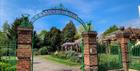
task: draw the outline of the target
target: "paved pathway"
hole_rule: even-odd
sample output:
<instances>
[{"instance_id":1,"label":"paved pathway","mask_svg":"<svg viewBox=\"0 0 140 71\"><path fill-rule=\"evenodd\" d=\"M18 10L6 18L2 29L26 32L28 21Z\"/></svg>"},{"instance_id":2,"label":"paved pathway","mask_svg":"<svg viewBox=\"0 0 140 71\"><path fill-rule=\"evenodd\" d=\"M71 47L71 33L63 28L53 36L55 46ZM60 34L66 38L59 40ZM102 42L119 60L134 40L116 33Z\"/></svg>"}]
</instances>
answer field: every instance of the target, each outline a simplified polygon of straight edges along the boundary
<instances>
[{"instance_id":1,"label":"paved pathway","mask_svg":"<svg viewBox=\"0 0 140 71\"><path fill-rule=\"evenodd\" d=\"M33 68L34 70L32 71L80 71L80 67L79 66L77 67L70 67L62 64L56 63L52 61L48 60L46 60L38 56L36 57L34 57L34 64Z\"/></svg>"}]
</instances>

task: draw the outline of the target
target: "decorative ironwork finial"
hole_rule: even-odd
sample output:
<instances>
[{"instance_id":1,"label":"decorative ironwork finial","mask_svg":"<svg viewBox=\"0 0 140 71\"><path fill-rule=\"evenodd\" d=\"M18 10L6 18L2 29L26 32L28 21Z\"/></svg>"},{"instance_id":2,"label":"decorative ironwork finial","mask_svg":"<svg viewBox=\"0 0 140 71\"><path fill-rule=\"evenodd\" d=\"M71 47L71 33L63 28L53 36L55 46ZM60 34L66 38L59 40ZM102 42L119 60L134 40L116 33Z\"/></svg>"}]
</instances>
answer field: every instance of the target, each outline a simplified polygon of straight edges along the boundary
<instances>
[{"instance_id":1,"label":"decorative ironwork finial","mask_svg":"<svg viewBox=\"0 0 140 71\"><path fill-rule=\"evenodd\" d=\"M33 27L31 23L30 23L28 19L29 15L30 14L22 14L22 21L20 25L18 26L23 27Z\"/></svg>"},{"instance_id":2,"label":"decorative ironwork finial","mask_svg":"<svg viewBox=\"0 0 140 71\"><path fill-rule=\"evenodd\" d=\"M58 4L60 5L54 7L54 9L58 9L67 10L67 7L66 9L62 3Z\"/></svg>"},{"instance_id":3,"label":"decorative ironwork finial","mask_svg":"<svg viewBox=\"0 0 140 71\"><path fill-rule=\"evenodd\" d=\"M88 29L88 31L91 31L91 21L87 23Z\"/></svg>"}]
</instances>

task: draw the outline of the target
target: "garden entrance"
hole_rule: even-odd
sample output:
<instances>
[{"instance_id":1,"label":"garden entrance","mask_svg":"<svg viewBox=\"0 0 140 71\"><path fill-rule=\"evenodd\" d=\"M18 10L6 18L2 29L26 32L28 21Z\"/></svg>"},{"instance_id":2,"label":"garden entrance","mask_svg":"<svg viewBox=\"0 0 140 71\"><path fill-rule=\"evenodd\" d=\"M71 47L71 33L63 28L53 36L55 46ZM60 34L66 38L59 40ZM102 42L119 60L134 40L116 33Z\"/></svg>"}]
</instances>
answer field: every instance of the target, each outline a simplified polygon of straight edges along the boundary
<instances>
[{"instance_id":1,"label":"garden entrance","mask_svg":"<svg viewBox=\"0 0 140 71\"><path fill-rule=\"evenodd\" d=\"M83 40L84 42L81 41L82 44L80 45L81 47L80 46L82 53L82 68L81 66L82 71L87 70L95 70L97 71L98 69L97 55L96 44L93 43L96 43L96 39L97 33L95 32L89 31L90 29L84 22L81 18L78 17L78 15L61 6L62 7L48 9L44 10L40 13L36 15L32 18L31 18L30 22L26 21L27 16L26 18L24 15L24 19L25 19L20 25L17 29L18 33L18 41L17 56L18 60L17 65L17 71L33 71L33 52L34 38L33 27L33 23L37 20L45 16L54 15L62 15L70 17L74 19L80 23L84 29L86 31L83 34ZM86 47L84 48L83 49L83 44ZM90 62L93 61L95 62Z\"/></svg>"},{"instance_id":2,"label":"garden entrance","mask_svg":"<svg viewBox=\"0 0 140 71\"><path fill-rule=\"evenodd\" d=\"M34 71L33 68L33 63L34 59L33 54L34 43L35 39L34 41L35 34L33 30L33 23L37 20L45 16L56 15L62 15L70 17L74 19L80 23L84 29L85 30L82 34L82 38L80 46L82 55L81 61L82 59L81 70L84 71L98 71L117 70L121 70L128 71L129 69L130 68L138 70L140 70L139 67L140 69L139 64L140 66L139 59L140 55L139 48L134 46L130 43L128 42L132 34L130 32L126 32L124 28L121 28L119 32L119 33L116 34L116 43L110 45L106 44L109 42L105 42L103 46L99 47L97 43L97 34L95 31L91 31L89 26L80 18L79 19L78 15L61 6L62 7L48 9L44 10L40 13L36 15L28 21L28 19L27 21L28 16L23 16L23 20L17 28L16 30L17 34L17 39L12 39L7 41L3 41L1 40L5 38L0 38L0 70L3 71ZM108 50L105 53L105 50L101 47L105 47L104 46L108 46L104 49ZM108 47L110 47L113 49L108 49ZM110 44L110 40L106 40L109 41Z\"/></svg>"}]
</instances>

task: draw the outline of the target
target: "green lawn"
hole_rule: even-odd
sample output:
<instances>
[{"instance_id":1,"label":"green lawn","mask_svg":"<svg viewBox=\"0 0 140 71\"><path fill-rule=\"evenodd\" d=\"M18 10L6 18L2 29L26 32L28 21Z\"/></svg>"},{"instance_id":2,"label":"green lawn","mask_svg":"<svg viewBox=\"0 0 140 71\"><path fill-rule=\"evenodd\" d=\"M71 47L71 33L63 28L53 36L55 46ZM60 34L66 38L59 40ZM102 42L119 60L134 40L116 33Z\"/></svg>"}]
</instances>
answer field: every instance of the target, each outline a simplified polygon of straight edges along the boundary
<instances>
[{"instance_id":1,"label":"green lawn","mask_svg":"<svg viewBox=\"0 0 140 71\"><path fill-rule=\"evenodd\" d=\"M14 56L2 56L1 58L5 60L16 60L16 57Z\"/></svg>"},{"instance_id":2,"label":"green lawn","mask_svg":"<svg viewBox=\"0 0 140 71\"><path fill-rule=\"evenodd\" d=\"M0 71L16 71L16 57L14 56L9 56L11 57L7 56L2 56L1 59L3 60L0 60Z\"/></svg>"},{"instance_id":3,"label":"green lawn","mask_svg":"<svg viewBox=\"0 0 140 71\"><path fill-rule=\"evenodd\" d=\"M47 55L42 57L45 58L45 59L53 61L59 63L64 64L70 66L79 66L81 64L74 62L73 62L68 59L63 59L55 57L51 55Z\"/></svg>"}]
</instances>

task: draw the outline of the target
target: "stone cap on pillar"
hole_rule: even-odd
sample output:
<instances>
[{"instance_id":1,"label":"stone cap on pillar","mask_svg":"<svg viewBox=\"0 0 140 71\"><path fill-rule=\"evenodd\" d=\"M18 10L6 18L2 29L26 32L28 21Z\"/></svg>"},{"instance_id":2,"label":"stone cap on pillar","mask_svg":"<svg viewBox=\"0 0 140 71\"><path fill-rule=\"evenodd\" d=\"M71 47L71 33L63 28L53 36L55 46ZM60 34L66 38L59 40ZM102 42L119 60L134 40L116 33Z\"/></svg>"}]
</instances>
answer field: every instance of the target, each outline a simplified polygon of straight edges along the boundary
<instances>
[{"instance_id":1,"label":"stone cap on pillar","mask_svg":"<svg viewBox=\"0 0 140 71\"><path fill-rule=\"evenodd\" d=\"M83 38L85 36L89 36L96 37L97 36L97 32L95 31L86 31L88 32L83 32L82 34Z\"/></svg>"},{"instance_id":2,"label":"stone cap on pillar","mask_svg":"<svg viewBox=\"0 0 140 71\"><path fill-rule=\"evenodd\" d=\"M116 32L116 37L119 38L129 38L130 37L130 33L124 30L126 29L124 27L120 27L120 30L117 34Z\"/></svg>"}]
</instances>

